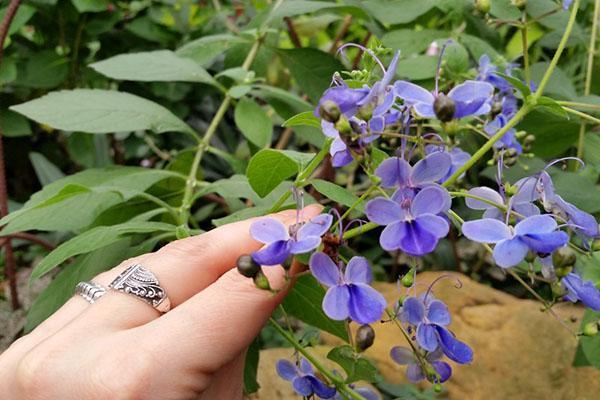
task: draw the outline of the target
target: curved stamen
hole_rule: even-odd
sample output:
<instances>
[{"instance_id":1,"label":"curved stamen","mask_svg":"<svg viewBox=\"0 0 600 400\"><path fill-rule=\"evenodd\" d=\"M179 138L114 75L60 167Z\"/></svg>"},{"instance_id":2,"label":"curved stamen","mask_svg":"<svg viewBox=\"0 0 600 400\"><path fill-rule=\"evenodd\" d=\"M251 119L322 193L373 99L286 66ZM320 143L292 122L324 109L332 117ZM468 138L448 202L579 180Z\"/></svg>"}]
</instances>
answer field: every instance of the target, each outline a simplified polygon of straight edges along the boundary
<instances>
[{"instance_id":1,"label":"curved stamen","mask_svg":"<svg viewBox=\"0 0 600 400\"><path fill-rule=\"evenodd\" d=\"M426 293L423 301L425 302L433 287L436 283L443 279L455 279L456 281L454 287L458 289L462 288L463 284L461 280L457 277L453 275L449 274L443 274L437 278L430 284Z\"/></svg>"},{"instance_id":2,"label":"curved stamen","mask_svg":"<svg viewBox=\"0 0 600 400\"><path fill-rule=\"evenodd\" d=\"M585 168L585 164L583 160L577 157L569 156L571 157L563 157L550 162L542 169L545 171L550 167L558 163L563 162L570 160L573 160L578 162L582 168Z\"/></svg>"},{"instance_id":3,"label":"curved stamen","mask_svg":"<svg viewBox=\"0 0 600 400\"><path fill-rule=\"evenodd\" d=\"M375 60L382 70L384 74L386 73L386 69L383 64L373 51L359 44L353 43L347 43L339 47L336 53L341 53L346 60L347 62L348 60L345 55L344 50L348 47L356 47L368 54Z\"/></svg>"},{"instance_id":4,"label":"curved stamen","mask_svg":"<svg viewBox=\"0 0 600 400\"><path fill-rule=\"evenodd\" d=\"M443 57L446 49L448 45L453 43L452 39L448 39L444 44L440 52L438 59L436 72L435 79L435 85L434 96L438 97L437 96L439 91L439 80L441 72L441 66Z\"/></svg>"},{"instance_id":5,"label":"curved stamen","mask_svg":"<svg viewBox=\"0 0 600 400\"><path fill-rule=\"evenodd\" d=\"M355 223L358 223L361 228L362 228L363 224L365 224L368 222L366 221L358 218L350 221L348 223L345 228L341 231L340 236L341 237L343 237L343 233L348 230L349 230L350 226Z\"/></svg>"},{"instance_id":6,"label":"curved stamen","mask_svg":"<svg viewBox=\"0 0 600 400\"><path fill-rule=\"evenodd\" d=\"M343 234L343 225L341 216L338 210L334 208L331 208L328 213L333 215L337 217L338 224L338 228L340 233L340 238Z\"/></svg>"},{"instance_id":7,"label":"curved stamen","mask_svg":"<svg viewBox=\"0 0 600 400\"><path fill-rule=\"evenodd\" d=\"M296 202L296 224L299 224L303 219L304 199L303 194L303 190L300 188L295 187L297 186L293 186L291 190L292 190L292 194L293 198Z\"/></svg>"}]
</instances>

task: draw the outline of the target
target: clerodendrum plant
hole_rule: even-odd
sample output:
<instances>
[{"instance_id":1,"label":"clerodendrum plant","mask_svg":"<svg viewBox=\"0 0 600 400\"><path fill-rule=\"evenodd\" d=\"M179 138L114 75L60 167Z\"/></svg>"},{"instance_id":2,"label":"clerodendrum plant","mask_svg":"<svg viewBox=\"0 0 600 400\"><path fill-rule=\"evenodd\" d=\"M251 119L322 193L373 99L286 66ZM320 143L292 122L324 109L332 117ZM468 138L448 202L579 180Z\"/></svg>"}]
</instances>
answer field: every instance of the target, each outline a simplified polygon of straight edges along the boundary
<instances>
[{"instance_id":1,"label":"clerodendrum plant","mask_svg":"<svg viewBox=\"0 0 600 400\"><path fill-rule=\"evenodd\" d=\"M271 217L260 218L250 227L250 233L264 248L238 259L239 272L254 280L258 290L272 290L262 268L287 268L289 283L297 283L279 311L286 318L289 313L348 342L328 354L347 374L327 370L306 344L299 341L290 325L271 319L272 328L297 350L295 360L279 360L276 371L300 396L326 398L379 399L371 389L354 385L358 381L376 381L378 374L361 353L373 343L374 331L370 325L381 321L398 326L399 344L390 348L390 357L405 368L410 381L429 380L437 391L453 374L449 361L468 365L475 357L471 348L452 333L449 308L434 295L434 284L421 290L416 272L454 225L467 239L482 244L497 265L520 282L552 313L552 306L560 300L579 302L593 310L600 310L600 293L592 282L573 270L575 254L586 254L600 235L596 218L567 201L554 188L551 167L568 159L553 160L538 172L512 182L505 177L505 170L527 151L533 132L517 132L515 128L531 111L542 109L562 115L569 112L597 123L597 119L543 95L572 32L581 2L577 0L561 4L570 11L568 22L547 70L537 85L531 80L527 49L521 67L482 55L475 71L461 79L444 79L444 53L452 41L429 47L428 53L439 56L433 90L395 77L402 49L396 49L387 67L373 50L352 43L340 47L339 54L357 47L370 61L371 69L349 72L347 81L337 72L313 110L307 110L286 121L286 126L318 126L326 139L317 154L269 149L257 150L246 168L247 181L258 196L256 207L243 209L218 223L268 214L297 205L298 221L289 228ZM130 130L177 131L189 134L197 143L187 176L172 170L149 170L130 168L82 172L66 183L47 186L22 209L1 220L6 233L52 225L53 207L75 207L79 204L118 203L140 197L157 206L117 225L93 227L58 247L37 266L32 277L40 277L74 255L107 250L103 266L78 258L78 273L73 265L61 273L53 284L67 286L82 276L89 276L117 261L106 255L119 246L131 249L124 255L151 250L160 241L199 233L191 212L197 199L217 188L226 194L221 182L208 183L197 179L205 153L232 158L210 144L231 104L236 104L236 120L256 109L246 99L259 91L285 100L285 94L258 83L250 69L268 33L272 20L282 15L279 0L258 27L235 39L251 44L242 66L223 73L239 83L227 88L192 61L169 51L130 54L91 65L99 72L115 79L134 79L147 63L163 62L172 65L165 73L212 86L223 93L223 100L201 138L187 124L159 105L123 92L82 89L55 93L12 108L19 113L58 129L99 133ZM373 277L370 260L351 248L351 240L378 229L381 250L406 255L412 267L400 280L404 291L392 305L371 285ZM359 197L341 187L312 177L325 162L340 172L350 166L362 179ZM303 190L310 186L347 209L341 214L334 208L304 223L302 219ZM490 165L496 165L496 187L469 187L464 176L491 152ZM460 147L455 132L468 129L484 137L486 142L472 154ZM518 274L523 272L552 286L552 298L549 302L531 288ZM482 212L481 218L465 221L454 209L461 197L474 213ZM243 134L257 147L268 147L270 141L250 131ZM292 260L308 265L310 274L292 275ZM159 184L177 200L176 204L148 189ZM73 232L87 227L84 223L62 221ZM132 244L132 235L153 233L150 239ZM594 322L577 335L593 333ZM35 218L48 218L42 225L30 223ZM521 27L526 50L527 24ZM356 324L356 334L352 336L351 325ZM46 315L33 315L37 322Z\"/></svg>"}]
</instances>

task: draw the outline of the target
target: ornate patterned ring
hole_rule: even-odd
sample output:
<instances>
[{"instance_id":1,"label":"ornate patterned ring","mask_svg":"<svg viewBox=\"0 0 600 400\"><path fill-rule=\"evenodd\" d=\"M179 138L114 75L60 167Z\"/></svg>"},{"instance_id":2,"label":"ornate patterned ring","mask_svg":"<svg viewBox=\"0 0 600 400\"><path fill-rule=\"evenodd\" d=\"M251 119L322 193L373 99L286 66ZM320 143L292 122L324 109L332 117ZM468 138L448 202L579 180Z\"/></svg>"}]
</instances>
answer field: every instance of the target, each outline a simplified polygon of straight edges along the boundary
<instances>
[{"instance_id":1,"label":"ornate patterned ring","mask_svg":"<svg viewBox=\"0 0 600 400\"><path fill-rule=\"evenodd\" d=\"M149 304L158 311L162 313L169 311L170 307L170 301L165 291L160 285L157 279L153 273L138 263L127 268L114 280L110 283L109 288L128 294L133 295Z\"/></svg>"},{"instance_id":2,"label":"ornate patterned ring","mask_svg":"<svg viewBox=\"0 0 600 400\"><path fill-rule=\"evenodd\" d=\"M102 296L106 293L106 289L100 285L96 283L92 282L79 282L76 286L75 293L79 295L91 304L92 304Z\"/></svg>"}]
</instances>

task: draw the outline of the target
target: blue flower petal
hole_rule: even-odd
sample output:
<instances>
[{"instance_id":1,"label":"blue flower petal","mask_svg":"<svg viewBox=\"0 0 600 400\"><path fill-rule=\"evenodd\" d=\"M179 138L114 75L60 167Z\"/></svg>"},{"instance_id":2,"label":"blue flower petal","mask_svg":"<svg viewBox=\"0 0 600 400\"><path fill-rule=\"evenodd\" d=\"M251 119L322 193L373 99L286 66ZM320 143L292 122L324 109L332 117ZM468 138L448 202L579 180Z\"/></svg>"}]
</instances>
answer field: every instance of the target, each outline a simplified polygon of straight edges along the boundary
<instances>
[{"instance_id":1,"label":"blue flower petal","mask_svg":"<svg viewBox=\"0 0 600 400\"><path fill-rule=\"evenodd\" d=\"M470 363L473 358L473 351L469 346L455 338L449 331L444 328L439 326L434 326L440 340L440 345L445 355L452 360L460 364Z\"/></svg>"},{"instance_id":2,"label":"blue flower petal","mask_svg":"<svg viewBox=\"0 0 600 400\"><path fill-rule=\"evenodd\" d=\"M251 224L250 229L250 235L257 241L267 244L282 240L287 240L289 237L286 227L282 222L273 218L263 218Z\"/></svg>"},{"instance_id":3,"label":"blue flower petal","mask_svg":"<svg viewBox=\"0 0 600 400\"><path fill-rule=\"evenodd\" d=\"M337 285L329 288L324 297L322 305L323 310L327 316L334 320L345 320L349 315L350 292L347 285Z\"/></svg>"},{"instance_id":4,"label":"blue flower petal","mask_svg":"<svg viewBox=\"0 0 600 400\"><path fill-rule=\"evenodd\" d=\"M296 393L302 396L309 396L313 394L313 386L308 376L301 377L296 377L292 382L293 388Z\"/></svg>"},{"instance_id":5,"label":"blue flower petal","mask_svg":"<svg viewBox=\"0 0 600 400\"><path fill-rule=\"evenodd\" d=\"M375 171L376 175L381 178L381 186L386 188L391 187L408 185L412 168L407 161L398 157L390 157L382 162Z\"/></svg>"},{"instance_id":6,"label":"blue flower petal","mask_svg":"<svg viewBox=\"0 0 600 400\"><path fill-rule=\"evenodd\" d=\"M462 226L462 233L469 239L477 242L486 243L496 243L511 238L512 236L511 232L508 226L502 222L495 219L487 218L471 221L465 222Z\"/></svg>"},{"instance_id":7,"label":"blue flower petal","mask_svg":"<svg viewBox=\"0 0 600 400\"><path fill-rule=\"evenodd\" d=\"M417 341L422 348L428 351L433 351L437 349L438 345L438 337L436 334L436 330L435 325L424 323L418 324L416 337Z\"/></svg>"},{"instance_id":8,"label":"blue flower petal","mask_svg":"<svg viewBox=\"0 0 600 400\"><path fill-rule=\"evenodd\" d=\"M471 195L483 198L489 201L500 205L504 205L504 200L500 194L496 191L488 187L477 187L470 189L467 193ZM475 199L467 197L465 200L466 206L472 209L477 210L498 209L495 206L480 200Z\"/></svg>"},{"instance_id":9,"label":"blue flower petal","mask_svg":"<svg viewBox=\"0 0 600 400\"><path fill-rule=\"evenodd\" d=\"M319 237L326 233L330 227L333 221L333 216L330 214L320 214L304 224L299 230L297 234L297 239L302 239L311 236L317 236Z\"/></svg>"},{"instance_id":10,"label":"blue flower petal","mask_svg":"<svg viewBox=\"0 0 600 400\"><path fill-rule=\"evenodd\" d=\"M372 274L371 269L368 262L366 258L358 256L354 256L348 263L345 272L344 279L347 284L358 283L370 284L372 280Z\"/></svg>"},{"instance_id":11,"label":"blue flower petal","mask_svg":"<svg viewBox=\"0 0 600 400\"><path fill-rule=\"evenodd\" d=\"M449 379L452 373L452 369L450 365L448 363L441 361L435 361L431 363L433 367L440 376L440 378L439 383L443 383Z\"/></svg>"},{"instance_id":12,"label":"blue flower petal","mask_svg":"<svg viewBox=\"0 0 600 400\"><path fill-rule=\"evenodd\" d=\"M320 380L313 376L308 376L306 377L310 382L312 387L312 391L319 397L323 399L329 399L336 395L336 387L330 387L326 385Z\"/></svg>"},{"instance_id":13,"label":"blue flower petal","mask_svg":"<svg viewBox=\"0 0 600 400\"><path fill-rule=\"evenodd\" d=\"M255 252L252 255L253 260L260 265L265 266L269 266L278 265L286 261L286 260L290 254L290 245L289 240L280 240L267 245L265 248Z\"/></svg>"},{"instance_id":14,"label":"blue flower petal","mask_svg":"<svg viewBox=\"0 0 600 400\"><path fill-rule=\"evenodd\" d=\"M309 261L309 267L312 274L319 282L328 286L334 286L340 283L341 278L341 274L338 268L328 255L322 252L316 252L311 257Z\"/></svg>"},{"instance_id":15,"label":"blue flower petal","mask_svg":"<svg viewBox=\"0 0 600 400\"><path fill-rule=\"evenodd\" d=\"M421 301L415 297L408 297L403 301L401 311L401 317L402 321L407 322L411 324L416 325L420 324L423 320L425 316L425 307L422 301Z\"/></svg>"},{"instance_id":16,"label":"blue flower petal","mask_svg":"<svg viewBox=\"0 0 600 400\"><path fill-rule=\"evenodd\" d=\"M600 292L591 281L583 281L581 277L574 273L569 273L561 281L563 286L569 292L569 296L564 296L572 301L575 299L579 300L586 306L596 311L600 311Z\"/></svg>"},{"instance_id":17,"label":"blue flower petal","mask_svg":"<svg viewBox=\"0 0 600 400\"><path fill-rule=\"evenodd\" d=\"M424 214L416 218L414 222L420 229L426 231L430 233L438 239L444 237L448 234L449 230L449 225L446 219L437 215L429 214Z\"/></svg>"},{"instance_id":18,"label":"blue flower petal","mask_svg":"<svg viewBox=\"0 0 600 400\"><path fill-rule=\"evenodd\" d=\"M414 382L418 382L424 379L425 379L425 375L423 373L421 366L417 364L410 364L407 369L406 374L407 378L411 381Z\"/></svg>"},{"instance_id":19,"label":"blue flower petal","mask_svg":"<svg viewBox=\"0 0 600 400\"><path fill-rule=\"evenodd\" d=\"M414 185L418 185L426 183L432 183L437 181L446 175L452 164L452 160L449 154L442 152L435 152L418 161L414 166L410 177L411 181Z\"/></svg>"},{"instance_id":20,"label":"blue flower petal","mask_svg":"<svg viewBox=\"0 0 600 400\"><path fill-rule=\"evenodd\" d=\"M551 233L534 234L524 235L519 237L532 251L544 254L548 254L561 247L565 246L569 240L569 236L564 232L560 231L550 232Z\"/></svg>"},{"instance_id":21,"label":"blue flower petal","mask_svg":"<svg viewBox=\"0 0 600 400\"><path fill-rule=\"evenodd\" d=\"M409 104L424 103L433 105L435 99L432 93L421 87L417 85L410 82L404 81L397 81L394 85L394 89L397 97L402 99Z\"/></svg>"},{"instance_id":22,"label":"blue flower petal","mask_svg":"<svg viewBox=\"0 0 600 400\"><path fill-rule=\"evenodd\" d=\"M451 320L451 316L447 307L442 301L438 300L434 300L428 305L427 315L427 319L432 323L438 325L444 326L450 324Z\"/></svg>"},{"instance_id":23,"label":"blue flower petal","mask_svg":"<svg viewBox=\"0 0 600 400\"><path fill-rule=\"evenodd\" d=\"M400 238L400 249L410 255L415 256L421 256L429 253L434 250L438 242L438 238L430 231L426 230L426 226L421 226L419 223L419 218L417 220L405 223L406 233Z\"/></svg>"},{"instance_id":24,"label":"blue flower petal","mask_svg":"<svg viewBox=\"0 0 600 400\"><path fill-rule=\"evenodd\" d=\"M375 322L381 319L386 306L386 301L383 295L369 285L359 283L357 284L352 284L348 286L350 293L349 310L349 314L352 320L361 324L367 324Z\"/></svg>"},{"instance_id":25,"label":"blue flower petal","mask_svg":"<svg viewBox=\"0 0 600 400\"><path fill-rule=\"evenodd\" d=\"M390 351L390 356L394 361L400 365L407 365L415 362L415 358L414 354L412 350L405 347L399 346L394 346Z\"/></svg>"},{"instance_id":26,"label":"blue flower petal","mask_svg":"<svg viewBox=\"0 0 600 400\"><path fill-rule=\"evenodd\" d=\"M411 214L415 217L425 214L438 214L447 211L447 206L451 203L450 196L447 191L447 190L437 185L435 185L426 187L416 194L411 204Z\"/></svg>"},{"instance_id":27,"label":"blue flower petal","mask_svg":"<svg viewBox=\"0 0 600 400\"><path fill-rule=\"evenodd\" d=\"M516 238L504 240L497 243L493 251L493 257L497 265L503 268L509 268L517 265L525 258L530 248L518 237Z\"/></svg>"},{"instance_id":28,"label":"blue flower petal","mask_svg":"<svg viewBox=\"0 0 600 400\"><path fill-rule=\"evenodd\" d=\"M553 232L556 229L557 225L556 221L549 215L545 214L543 215L536 215L528 217L519 222L515 227L515 234L518 235L536 234Z\"/></svg>"},{"instance_id":29,"label":"blue flower petal","mask_svg":"<svg viewBox=\"0 0 600 400\"><path fill-rule=\"evenodd\" d=\"M389 251L398 250L401 246L401 242L405 237L408 233L408 228L409 223L400 221L387 225L386 227L382 232L380 236L380 244L383 249Z\"/></svg>"},{"instance_id":30,"label":"blue flower petal","mask_svg":"<svg viewBox=\"0 0 600 400\"><path fill-rule=\"evenodd\" d=\"M405 213L397 202L383 197L377 197L377 198L370 200L365 207L365 212L369 220L379 225L387 225L404 219Z\"/></svg>"},{"instance_id":31,"label":"blue flower petal","mask_svg":"<svg viewBox=\"0 0 600 400\"><path fill-rule=\"evenodd\" d=\"M295 241L296 240L289 240L289 250L291 254L301 254L309 252L315 249L319 246L321 242L321 238L318 236L310 236L303 239Z\"/></svg>"},{"instance_id":32,"label":"blue flower petal","mask_svg":"<svg viewBox=\"0 0 600 400\"><path fill-rule=\"evenodd\" d=\"M296 366L287 360L279 360L276 364L276 370L279 376L286 380L291 381L298 376L298 370Z\"/></svg>"}]
</instances>

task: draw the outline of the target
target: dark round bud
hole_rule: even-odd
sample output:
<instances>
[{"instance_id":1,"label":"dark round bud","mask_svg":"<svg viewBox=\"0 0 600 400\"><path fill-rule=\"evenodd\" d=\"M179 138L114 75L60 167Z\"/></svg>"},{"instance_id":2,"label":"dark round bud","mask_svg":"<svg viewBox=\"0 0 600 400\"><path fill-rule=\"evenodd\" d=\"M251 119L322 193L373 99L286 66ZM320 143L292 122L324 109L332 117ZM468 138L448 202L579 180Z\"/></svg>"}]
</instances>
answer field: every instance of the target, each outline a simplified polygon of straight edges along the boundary
<instances>
[{"instance_id":1,"label":"dark round bud","mask_svg":"<svg viewBox=\"0 0 600 400\"><path fill-rule=\"evenodd\" d=\"M571 267L575 264L576 260L576 255L572 249L567 247L563 247L558 249L553 253L552 257L552 261L555 268Z\"/></svg>"},{"instance_id":2,"label":"dark round bud","mask_svg":"<svg viewBox=\"0 0 600 400\"><path fill-rule=\"evenodd\" d=\"M356 333L355 340L356 346L358 351L362 352L372 346L374 342L375 336L375 331L371 326L367 324L362 324L358 329Z\"/></svg>"},{"instance_id":3,"label":"dark round bud","mask_svg":"<svg viewBox=\"0 0 600 400\"><path fill-rule=\"evenodd\" d=\"M483 13L487 13L490 11L491 7L491 0L475 0L474 3L475 8L479 11Z\"/></svg>"},{"instance_id":4,"label":"dark round bud","mask_svg":"<svg viewBox=\"0 0 600 400\"><path fill-rule=\"evenodd\" d=\"M514 166L517 162L517 157L508 157L504 159L504 165L508 167Z\"/></svg>"},{"instance_id":5,"label":"dark round bud","mask_svg":"<svg viewBox=\"0 0 600 400\"><path fill-rule=\"evenodd\" d=\"M511 0L511 3L520 10L524 10L527 5L527 0Z\"/></svg>"},{"instance_id":6,"label":"dark round bud","mask_svg":"<svg viewBox=\"0 0 600 400\"><path fill-rule=\"evenodd\" d=\"M242 275L249 278L254 278L262 268L255 262L250 255L242 255L237 259L236 265L238 272Z\"/></svg>"},{"instance_id":7,"label":"dark round bud","mask_svg":"<svg viewBox=\"0 0 600 400\"><path fill-rule=\"evenodd\" d=\"M509 157L516 157L518 154L517 150L514 148L508 148L505 153L506 156Z\"/></svg>"},{"instance_id":8,"label":"dark round bud","mask_svg":"<svg viewBox=\"0 0 600 400\"><path fill-rule=\"evenodd\" d=\"M448 122L452 120L455 112L455 104L453 100L445 95L441 93L436 97L433 105L434 111L438 119L443 122Z\"/></svg>"},{"instance_id":9,"label":"dark round bud","mask_svg":"<svg viewBox=\"0 0 600 400\"><path fill-rule=\"evenodd\" d=\"M330 100L326 100L320 105L319 109L319 113L322 119L332 123L336 123L340 119L341 113L340 109L336 103Z\"/></svg>"},{"instance_id":10,"label":"dark round bud","mask_svg":"<svg viewBox=\"0 0 600 400\"><path fill-rule=\"evenodd\" d=\"M262 271L263 270L259 270L258 272L253 278L254 283L257 288L264 290L270 290L271 288L269 282L267 278Z\"/></svg>"},{"instance_id":11,"label":"dark round bud","mask_svg":"<svg viewBox=\"0 0 600 400\"><path fill-rule=\"evenodd\" d=\"M582 335L592 337L597 335L599 330L598 327L598 323L596 322L591 322L589 323L585 324L582 330Z\"/></svg>"}]
</instances>

